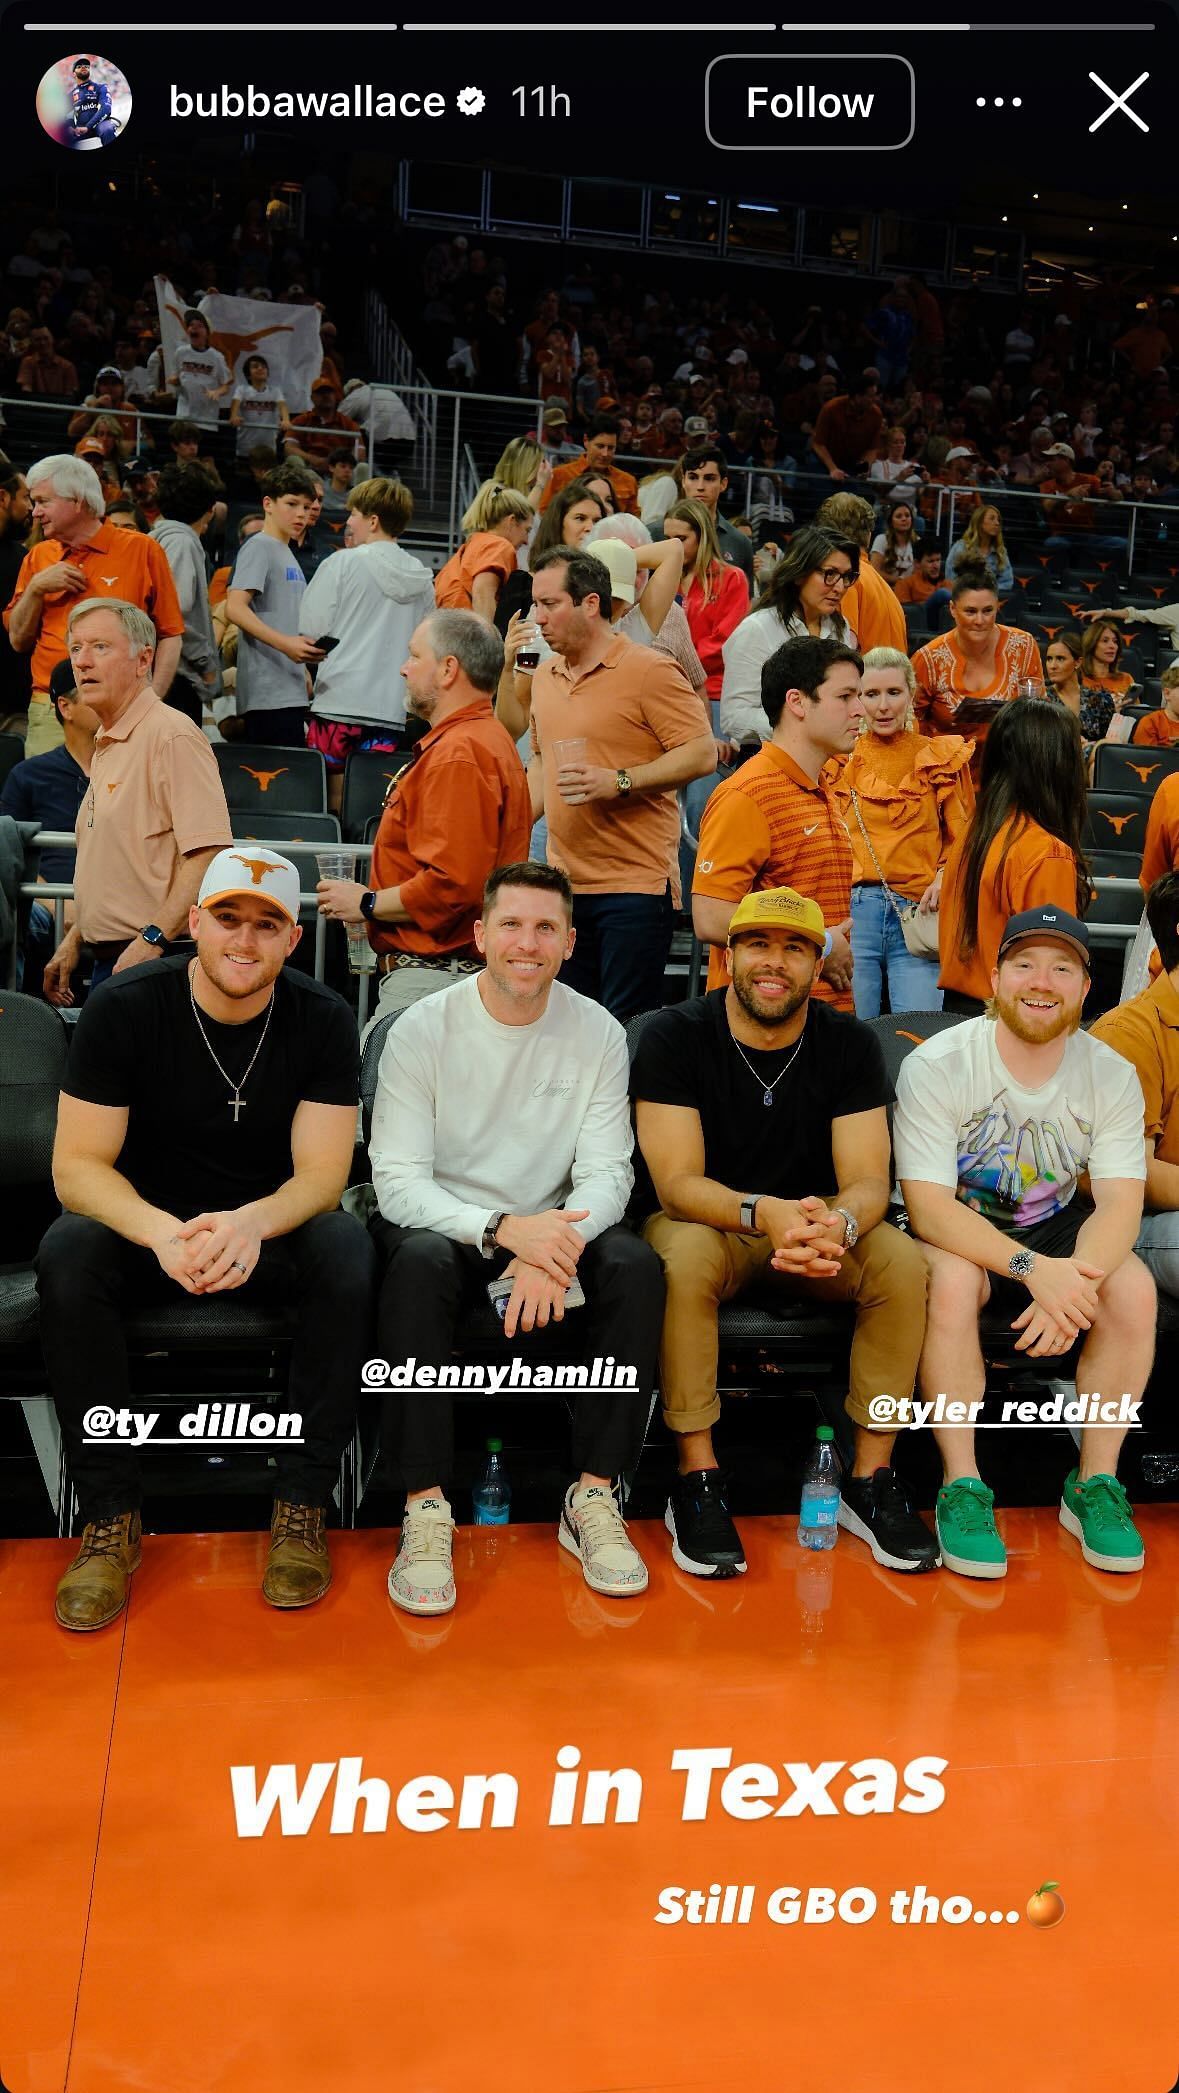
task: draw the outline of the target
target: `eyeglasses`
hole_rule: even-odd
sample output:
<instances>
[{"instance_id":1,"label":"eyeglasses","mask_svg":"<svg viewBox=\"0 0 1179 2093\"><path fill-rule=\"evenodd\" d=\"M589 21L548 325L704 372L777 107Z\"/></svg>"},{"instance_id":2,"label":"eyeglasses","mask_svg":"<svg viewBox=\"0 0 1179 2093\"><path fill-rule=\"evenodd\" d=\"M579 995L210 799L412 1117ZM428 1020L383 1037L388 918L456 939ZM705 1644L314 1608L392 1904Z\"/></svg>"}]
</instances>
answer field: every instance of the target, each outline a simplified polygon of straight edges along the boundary
<instances>
[{"instance_id":1,"label":"eyeglasses","mask_svg":"<svg viewBox=\"0 0 1179 2093\"><path fill-rule=\"evenodd\" d=\"M826 587L832 588L837 586L845 590L852 585L852 578L849 571L830 568L823 568L816 571L819 578Z\"/></svg>"}]
</instances>

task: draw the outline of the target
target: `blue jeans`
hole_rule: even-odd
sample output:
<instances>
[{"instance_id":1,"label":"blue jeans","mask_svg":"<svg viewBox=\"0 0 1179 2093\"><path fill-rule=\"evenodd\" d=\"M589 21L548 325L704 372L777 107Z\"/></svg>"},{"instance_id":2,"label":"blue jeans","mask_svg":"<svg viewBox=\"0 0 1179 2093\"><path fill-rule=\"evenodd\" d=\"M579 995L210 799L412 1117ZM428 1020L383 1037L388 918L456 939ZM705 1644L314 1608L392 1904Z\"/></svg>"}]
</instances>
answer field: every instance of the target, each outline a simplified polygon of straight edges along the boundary
<instances>
[{"instance_id":1,"label":"blue jeans","mask_svg":"<svg viewBox=\"0 0 1179 2093\"><path fill-rule=\"evenodd\" d=\"M623 1024L640 1012L660 1009L664 1002L664 976L672 940L674 912L669 891L661 896L619 893L575 896L573 921L577 939L573 955L561 969L560 979L569 987L602 1005Z\"/></svg>"},{"instance_id":2,"label":"blue jeans","mask_svg":"<svg viewBox=\"0 0 1179 2093\"><path fill-rule=\"evenodd\" d=\"M856 884L851 893L853 976L852 986L856 1017L864 1020L881 1014L883 984L887 981L890 1011L941 1010L943 994L938 986L939 960L913 956L906 947L899 919L879 884Z\"/></svg>"},{"instance_id":3,"label":"blue jeans","mask_svg":"<svg viewBox=\"0 0 1179 2093\"><path fill-rule=\"evenodd\" d=\"M1137 1254L1150 1271L1159 1289L1172 1297L1179 1296L1179 1209L1144 1215L1135 1247Z\"/></svg>"}]
</instances>

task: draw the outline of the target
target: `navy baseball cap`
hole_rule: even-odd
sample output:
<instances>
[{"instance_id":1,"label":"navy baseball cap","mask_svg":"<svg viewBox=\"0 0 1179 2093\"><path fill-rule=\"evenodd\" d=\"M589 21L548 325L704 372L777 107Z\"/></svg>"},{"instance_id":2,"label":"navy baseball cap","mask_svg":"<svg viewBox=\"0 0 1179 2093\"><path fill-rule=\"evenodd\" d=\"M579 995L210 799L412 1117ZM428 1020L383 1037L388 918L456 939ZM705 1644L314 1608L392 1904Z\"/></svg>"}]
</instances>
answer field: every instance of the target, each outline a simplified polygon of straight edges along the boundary
<instances>
[{"instance_id":1,"label":"navy baseball cap","mask_svg":"<svg viewBox=\"0 0 1179 2093\"><path fill-rule=\"evenodd\" d=\"M68 658L57 663L51 672L48 687L51 700L69 699L75 695L75 673L71 662Z\"/></svg>"},{"instance_id":2,"label":"navy baseball cap","mask_svg":"<svg viewBox=\"0 0 1179 2093\"><path fill-rule=\"evenodd\" d=\"M1008 918L999 947L998 964L1017 944L1036 939L1052 939L1071 946L1082 959L1087 973L1091 971L1089 942L1085 926L1077 917L1055 906L1043 906L1018 913Z\"/></svg>"}]
</instances>

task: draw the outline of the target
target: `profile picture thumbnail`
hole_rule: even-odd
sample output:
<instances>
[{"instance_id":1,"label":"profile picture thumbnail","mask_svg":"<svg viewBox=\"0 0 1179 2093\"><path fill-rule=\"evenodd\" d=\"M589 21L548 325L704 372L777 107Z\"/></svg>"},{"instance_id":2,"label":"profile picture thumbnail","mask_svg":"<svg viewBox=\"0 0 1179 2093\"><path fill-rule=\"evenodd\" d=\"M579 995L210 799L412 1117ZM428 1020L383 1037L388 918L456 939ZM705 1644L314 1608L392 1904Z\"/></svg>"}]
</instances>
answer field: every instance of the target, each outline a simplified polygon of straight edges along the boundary
<instances>
[{"instance_id":1,"label":"profile picture thumbnail","mask_svg":"<svg viewBox=\"0 0 1179 2093\"><path fill-rule=\"evenodd\" d=\"M115 143L128 124L132 106L131 90L121 70L105 57L81 52L58 60L44 74L38 86L36 105L40 125L55 142L74 151L98 151Z\"/></svg>"}]
</instances>

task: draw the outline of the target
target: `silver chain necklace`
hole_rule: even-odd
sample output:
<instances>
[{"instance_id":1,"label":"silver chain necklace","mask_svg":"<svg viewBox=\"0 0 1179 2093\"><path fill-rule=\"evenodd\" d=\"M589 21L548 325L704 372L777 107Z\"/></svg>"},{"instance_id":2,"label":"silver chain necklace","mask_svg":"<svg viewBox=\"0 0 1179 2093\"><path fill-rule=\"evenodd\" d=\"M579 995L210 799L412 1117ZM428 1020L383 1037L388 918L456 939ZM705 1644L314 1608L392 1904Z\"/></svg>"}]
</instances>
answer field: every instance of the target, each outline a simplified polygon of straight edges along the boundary
<instances>
[{"instance_id":1,"label":"silver chain necklace","mask_svg":"<svg viewBox=\"0 0 1179 2093\"><path fill-rule=\"evenodd\" d=\"M265 1023L253 1055L240 1080L235 1084L223 1067L213 1049L204 1028L195 996L193 981L196 964L189 974L190 1000L199 1033L211 1058L223 1079L234 1095L227 1101L233 1111L235 1125L239 1124L240 1112L246 1108L241 1094L256 1062L266 1038L274 1008L275 992L273 987L267 1008Z\"/></svg>"},{"instance_id":2,"label":"silver chain necklace","mask_svg":"<svg viewBox=\"0 0 1179 2093\"><path fill-rule=\"evenodd\" d=\"M805 1038L805 1020L804 1027L792 1054L772 1082L763 1088L763 1105L767 1108L773 1107L773 1090L794 1064ZM739 1056L750 1073L760 1085L764 1080L752 1066L736 1038L730 1031L730 1038Z\"/></svg>"}]
</instances>

